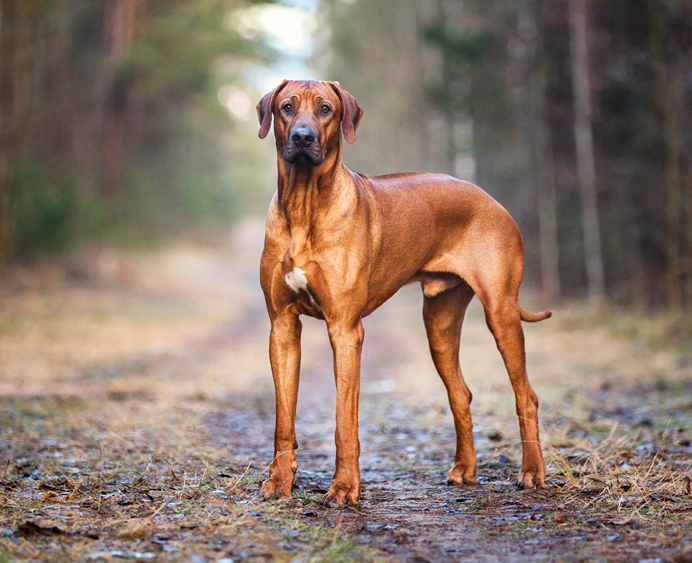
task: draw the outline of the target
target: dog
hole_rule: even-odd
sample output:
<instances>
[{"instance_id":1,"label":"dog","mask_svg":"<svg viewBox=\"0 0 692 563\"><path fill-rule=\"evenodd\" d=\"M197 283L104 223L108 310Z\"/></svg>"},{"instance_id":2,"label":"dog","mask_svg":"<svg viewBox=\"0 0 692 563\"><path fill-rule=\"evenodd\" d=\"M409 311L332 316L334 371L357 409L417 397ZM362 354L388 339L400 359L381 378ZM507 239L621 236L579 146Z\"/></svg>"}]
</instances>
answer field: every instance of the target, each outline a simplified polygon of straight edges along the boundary
<instances>
[{"instance_id":1,"label":"dog","mask_svg":"<svg viewBox=\"0 0 692 563\"><path fill-rule=\"evenodd\" d=\"M324 499L341 504L357 505L360 493L358 418L361 352L364 335L362 321L404 285L420 281L424 296L423 318L434 364L447 389L457 436L455 460L448 474L448 484L474 484L477 464L473 441L470 408L472 395L464 381L459 364L460 336L465 310L475 294L484 306L486 321L504 361L515 395L523 452L517 484L529 488L545 486L545 467L540 444L537 414L538 400L527 377L522 321L535 322L551 317L550 311L532 314L519 307L518 294L524 267L523 242L516 223L501 205L477 186L443 174L401 173L370 177L352 172L342 164L342 138L353 144L364 113L356 99L335 82L286 80L264 96L257 106L261 140L267 136L273 120L277 153L278 185L268 213L260 278L271 323L269 353L276 394L275 456L259 492L263 498L290 497L297 469L295 422L301 351L301 314L325 320L333 353L336 384L336 458L334 478Z\"/></svg>"}]
</instances>

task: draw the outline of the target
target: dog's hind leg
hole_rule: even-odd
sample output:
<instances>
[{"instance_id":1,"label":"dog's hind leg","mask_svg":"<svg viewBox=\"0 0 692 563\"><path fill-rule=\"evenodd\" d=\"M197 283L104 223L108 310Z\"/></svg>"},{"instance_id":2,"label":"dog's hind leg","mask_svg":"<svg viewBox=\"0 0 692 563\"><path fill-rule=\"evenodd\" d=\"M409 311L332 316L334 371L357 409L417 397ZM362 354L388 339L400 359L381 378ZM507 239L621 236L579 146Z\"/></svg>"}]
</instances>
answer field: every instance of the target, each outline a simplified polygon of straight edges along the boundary
<instances>
[{"instance_id":1,"label":"dog's hind leg","mask_svg":"<svg viewBox=\"0 0 692 563\"><path fill-rule=\"evenodd\" d=\"M505 364L515 394L517 415L519 422L523 453L521 469L516 483L527 488L544 487L545 469L539 438L538 417L538 399L529 382L526 367L525 343L516 291L513 297L489 295L478 292L485 310L487 324L494 337Z\"/></svg>"},{"instance_id":2,"label":"dog's hind leg","mask_svg":"<svg viewBox=\"0 0 692 563\"><path fill-rule=\"evenodd\" d=\"M424 320L433 362L447 390L455 424L457 439L455 462L448 474L448 484L474 483L475 479L477 463L473 440L470 407L472 395L463 378L459 362L460 335L465 312L474 294L467 284L463 283L432 297L425 297L423 311Z\"/></svg>"}]
</instances>

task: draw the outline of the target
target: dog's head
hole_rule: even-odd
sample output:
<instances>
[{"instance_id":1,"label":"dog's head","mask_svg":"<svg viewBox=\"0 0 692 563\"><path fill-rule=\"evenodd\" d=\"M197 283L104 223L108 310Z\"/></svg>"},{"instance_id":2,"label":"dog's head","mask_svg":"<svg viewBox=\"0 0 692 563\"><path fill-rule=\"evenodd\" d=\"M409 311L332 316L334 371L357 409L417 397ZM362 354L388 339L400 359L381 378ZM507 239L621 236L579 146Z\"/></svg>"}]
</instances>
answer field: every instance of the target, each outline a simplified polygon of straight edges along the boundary
<instances>
[{"instance_id":1,"label":"dog's head","mask_svg":"<svg viewBox=\"0 0 692 563\"><path fill-rule=\"evenodd\" d=\"M290 164L303 161L317 167L324 162L327 154L340 143L341 132L348 143L356 142L355 132L361 122L363 110L353 96L341 88L338 82L298 81L284 80L278 87L264 96L256 107L260 124L259 137L263 139L267 136L274 116L274 130L278 149L283 159Z\"/></svg>"}]
</instances>

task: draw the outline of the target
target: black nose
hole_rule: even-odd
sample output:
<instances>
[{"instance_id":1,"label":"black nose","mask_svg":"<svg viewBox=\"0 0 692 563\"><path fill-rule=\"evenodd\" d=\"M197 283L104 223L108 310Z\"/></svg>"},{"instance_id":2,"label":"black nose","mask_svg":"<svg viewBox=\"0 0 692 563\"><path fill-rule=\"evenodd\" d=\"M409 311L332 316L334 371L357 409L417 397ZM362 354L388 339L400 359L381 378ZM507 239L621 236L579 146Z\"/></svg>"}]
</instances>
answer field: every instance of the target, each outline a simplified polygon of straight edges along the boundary
<instances>
[{"instance_id":1,"label":"black nose","mask_svg":"<svg viewBox=\"0 0 692 563\"><path fill-rule=\"evenodd\" d=\"M291 137L296 146L303 148L309 147L315 140L315 132L308 127L302 126L293 130Z\"/></svg>"}]
</instances>

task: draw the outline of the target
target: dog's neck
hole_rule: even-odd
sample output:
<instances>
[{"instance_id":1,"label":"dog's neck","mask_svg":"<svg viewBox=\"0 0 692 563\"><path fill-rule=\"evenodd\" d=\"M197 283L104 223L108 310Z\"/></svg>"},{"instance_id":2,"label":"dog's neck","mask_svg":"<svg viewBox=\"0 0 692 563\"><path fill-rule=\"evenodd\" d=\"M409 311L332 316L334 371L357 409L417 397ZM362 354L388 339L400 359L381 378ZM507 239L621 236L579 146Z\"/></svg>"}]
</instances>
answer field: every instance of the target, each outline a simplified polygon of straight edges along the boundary
<instances>
[{"instance_id":1,"label":"dog's neck","mask_svg":"<svg viewBox=\"0 0 692 563\"><path fill-rule=\"evenodd\" d=\"M323 224L333 224L328 221L320 221L319 217L325 213L338 212L346 203L355 199L347 192L356 188L350 173L342 163L342 148L340 143L330 151L322 164L314 166L307 162L286 163L280 156L278 162L278 202L280 211L284 214L290 234L290 245L287 257L299 264L310 259L311 252L310 235Z\"/></svg>"},{"instance_id":2,"label":"dog's neck","mask_svg":"<svg viewBox=\"0 0 692 563\"><path fill-rule=\"evenodd\" d=\"M344 189L349 183L336 181L340 175L349 174L341 160L341 143L329 152L323 163L318 166L314 166L304 160L290 165L279 156L278 161L278 199L279 207L285 216L292 238L302 232L306 234L314 225L318 209L325 209L338 205L339 199L344 196ZM341 187L338 191L335 186Z\"/></svg>"}]
</instances>

